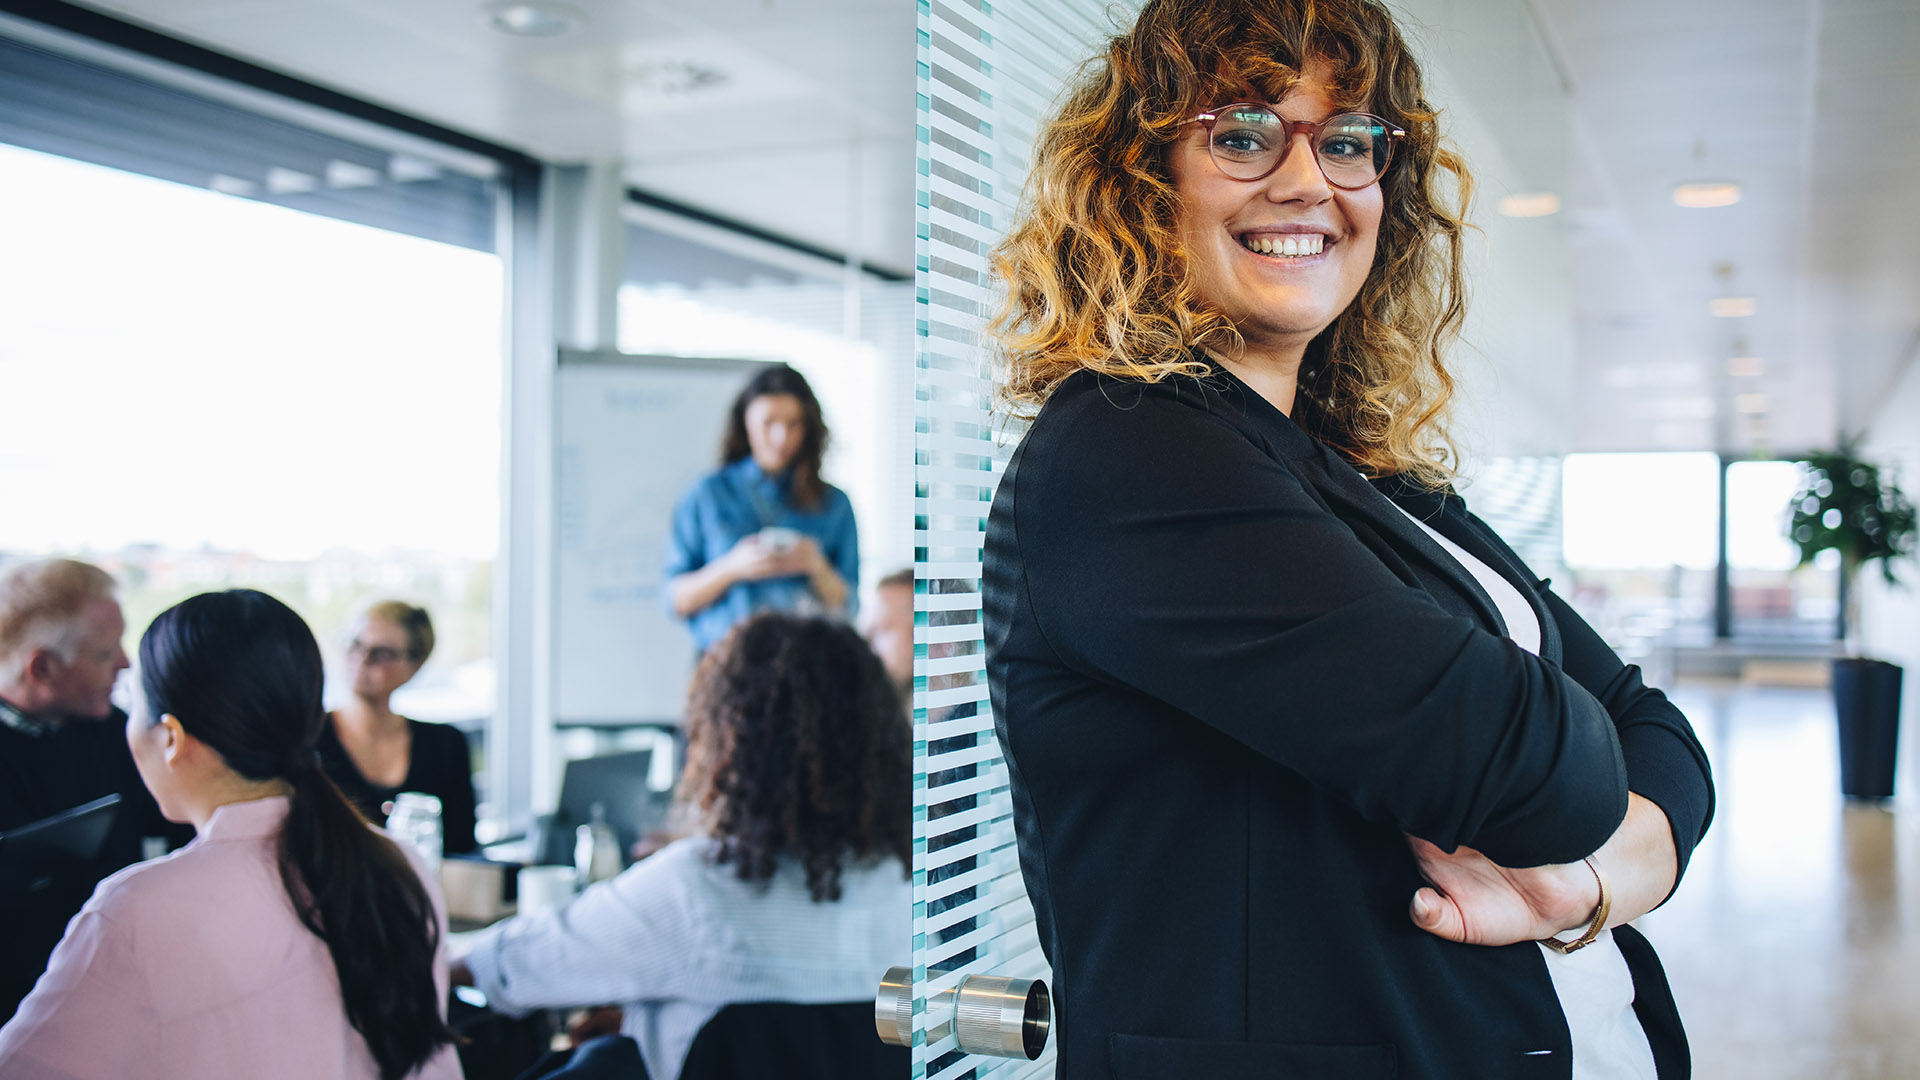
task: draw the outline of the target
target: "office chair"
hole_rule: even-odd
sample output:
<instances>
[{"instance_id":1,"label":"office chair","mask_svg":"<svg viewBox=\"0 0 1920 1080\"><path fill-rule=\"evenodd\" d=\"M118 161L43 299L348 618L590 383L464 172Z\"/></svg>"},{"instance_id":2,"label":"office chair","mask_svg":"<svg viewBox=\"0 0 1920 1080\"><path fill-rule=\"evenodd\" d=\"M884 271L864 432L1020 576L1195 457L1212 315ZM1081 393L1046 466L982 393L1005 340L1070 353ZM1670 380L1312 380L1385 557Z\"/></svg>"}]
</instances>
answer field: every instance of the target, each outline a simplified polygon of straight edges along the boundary
<instances>
[{"instance_id":1,"label":"office chair","mask_svg":"<svg viewBox=\"0 0 1920 1080\"><path fill-rule=\"evenodd\" d=\"M803 1004L780 1002L743 1003L726 1006L701 1029L688 1054L679 1080L900 1080L911 1073L910 1050L883 1044L876 1034L871 1001L849 1003Z\"/></svg>"}]
</instances>

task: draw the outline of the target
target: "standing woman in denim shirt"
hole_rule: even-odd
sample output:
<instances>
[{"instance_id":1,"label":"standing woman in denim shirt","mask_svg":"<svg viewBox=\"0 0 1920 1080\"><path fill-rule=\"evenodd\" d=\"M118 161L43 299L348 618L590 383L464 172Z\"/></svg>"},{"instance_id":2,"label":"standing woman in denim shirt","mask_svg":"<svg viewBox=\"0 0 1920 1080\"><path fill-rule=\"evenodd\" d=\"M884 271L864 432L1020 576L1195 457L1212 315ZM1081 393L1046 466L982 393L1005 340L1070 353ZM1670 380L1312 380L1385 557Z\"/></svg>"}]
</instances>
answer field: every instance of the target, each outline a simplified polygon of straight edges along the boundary
<instances>
[{"instance_id":1,"label":"standing woman in denim shirt","mask_svg":"<svg viewBox=\"0 0 1920 1080\"><path fill-rule=\"evenodd\" d=\"M767 609L838 615L852 615L858 578L858 536L848 495L821 479L821 463L830 436L817 399L803 376L785 364L764 369L747 383L731 406L719 469L700 480L681 500L674 517L666 575L669 605L688 623L698 649L703 653L748 615Z\"/></svg>"}]
</instances>

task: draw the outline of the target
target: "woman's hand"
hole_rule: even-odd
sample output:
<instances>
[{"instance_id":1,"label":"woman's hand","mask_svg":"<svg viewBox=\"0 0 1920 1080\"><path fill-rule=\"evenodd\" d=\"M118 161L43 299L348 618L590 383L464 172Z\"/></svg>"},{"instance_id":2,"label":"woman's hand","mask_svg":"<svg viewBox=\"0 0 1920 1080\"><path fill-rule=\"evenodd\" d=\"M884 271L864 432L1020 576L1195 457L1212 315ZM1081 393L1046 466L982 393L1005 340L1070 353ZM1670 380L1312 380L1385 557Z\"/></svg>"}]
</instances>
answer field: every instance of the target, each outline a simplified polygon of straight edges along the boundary
<instances>
[{"instance_id":1,"label":"woman's hand","mask_svg":"<svg viewBox=\"0 0 1920 1080\"><path fill-rule=\"evenodd\" d=\"M713 604L740 582L778 577L799 576L808 573L804 555L799 554L799 545L775 547L757 533L740 538L728 551L696 570L676 576L667 582L667 590L676 614L689 617Z\"/></svg>"},{"instance_id":2,"label":"woman's hand","mask_svg":"<svg viewBox=\"0 0 1920 1080\"><path fill-rule=\"evenodd\" d=\"M1408 838L1422 873L1434 887L1417 890L1409 909L1415 926L1450 940L1473 944L1500 945L1552 936L1588 924L1598 903L1598 887L1592 872L1582 863L1517 870L1499 866L1471 848L1463 847L1450 855L1423 840ZM1678 865L1669 820L1656 803L1630 792L1627 815L1615 833L1593 856L1607 871L1613 897L1607 929L1628 923L1663 903L1676 883Z\"/></svg>"},{"instance_id":3,"label":"woman's hand","mask_svg":"<svg viewBox=\"0 0 1920 1080\"><path fill-rule=\"evenodd\" d=\"M801 571L808 577L811 588L820 599L827 612L837 613L845 611L851 589L849 584L842 579L816 538L804 535L795 546L794 550L804 564Z\"/></svg>"},{"instance_id":4,"label":"woman's hand","mask_svg":"<svg viewBox=\"0 0 1920 1080\"><path fill-rule=\"evenodd\" d=\"M731 582L760 580L809 574L811 564L806 551L810 544L817 554L817 544L804 537L790 545L777 546L769 543L760 533L743 536L719 561Z\"/></svg>"},{"instance_id":5,"label":"woman's hand","mask_svg":"<svg viewBox=\"0 0 1920 1080\"><path fill-rule=\"evenodd\" d=\"M584 1010L570 1025L568 1031L569 1045L576 1047L594 1038L606 1035L618 1035L623 1028L624 1010L618 1006L596 1006Z\"/></svg>"},{"instance_id":6,"label":"woman's hand","mask_svg":"<svg viewBox=\"0 0 1920 1080\"><path fill-rule=\"evenodd\" d=\"M1410 906L1412 921L1420 928L1448 940L1477 945L1502 945L1538 940L1588 924L1600 900L1596 877L1583 862L1519 869L1501 867L1473 848L1462 846L1450 855L1422 838L1407 837L1423 876L1432 884L1416 891Z\"/></svg>"}]
</instances>

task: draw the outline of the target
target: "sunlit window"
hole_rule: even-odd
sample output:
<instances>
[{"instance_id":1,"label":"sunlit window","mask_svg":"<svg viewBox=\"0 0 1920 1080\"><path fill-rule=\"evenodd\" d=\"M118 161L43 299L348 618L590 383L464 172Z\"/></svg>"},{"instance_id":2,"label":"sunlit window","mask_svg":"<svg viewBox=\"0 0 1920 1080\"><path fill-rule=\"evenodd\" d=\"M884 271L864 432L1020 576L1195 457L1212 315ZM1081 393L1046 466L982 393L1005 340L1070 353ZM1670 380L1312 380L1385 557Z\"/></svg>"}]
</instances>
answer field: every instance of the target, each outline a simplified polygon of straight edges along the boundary
<instances>
[{"instance_id":1,"label":"sunlit window","mask_svg":"<svg viewBox=\"0 0 1920 1080\"><path fill-rule=\"evenodd\" d=\"M1733 462L1728 469L1728 550L1732 628L1736 636L1800 637L1810 639L1830 639L1838 619L1838 581L1830 562L1822 560L1806 570L1798 570L1799 553L1786 534L1790 500L1800 487L1801 467L1792 461Z\"/></svg>"},{"instance_id":2,"label":"sunlit window","mask_svg":"<svg viewBox=\"0 0 1920 1080\"><path fill-rule=\"evenodd\" d=\"M1711 569L1717 562L1718 458L1712 453L1666 453L1570 454L1564 462L1564 558L1574 569Z\"/></svg>"},{"instance_id":3,"label":"sunlit window","mask_svg":"<svg viewBox=\"0 0 1920 1080\"><path fill-rule=\"evenodd\" d=\"M435 619L441 642L428 668L393 701L396 709L422 719L479 720L491 712L490 572L498 541L501 260L485 253L21 149L0 145L0 381L7 406L0 422L0 487L9 497L0 525L0 560L56 553L94 559L121 577L131 636L162 608L197 591L241 585L268 590L302 613L335 659L347 613L368 598L393 595L426 605Z\"/></svg>"},{"instance_id":4,"label":"sunlit window","mask_svg":"<svg viewBox=\"0 0 1920 1080\"><path fill-rule=\"evenodd\" d=\"M1728 468L1728 561L1733 568L1786 572L1799 565L1798 550L1786 536L1790 500L1799 488L1801 469L1797 463L1780 461L1733 462Z\"/></svg>"}]
</instances>

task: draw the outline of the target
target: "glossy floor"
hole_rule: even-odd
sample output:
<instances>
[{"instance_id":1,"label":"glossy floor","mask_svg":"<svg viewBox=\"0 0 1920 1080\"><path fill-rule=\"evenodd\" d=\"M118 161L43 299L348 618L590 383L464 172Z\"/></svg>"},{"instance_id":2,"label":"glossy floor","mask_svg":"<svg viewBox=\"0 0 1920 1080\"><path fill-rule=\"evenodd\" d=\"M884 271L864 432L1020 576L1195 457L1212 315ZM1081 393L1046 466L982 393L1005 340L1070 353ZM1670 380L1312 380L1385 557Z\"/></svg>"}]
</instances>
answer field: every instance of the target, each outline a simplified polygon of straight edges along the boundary
<instances>
[{"instance_id":1,"label":"glossy floor","mask_svg":"<svg viewBox=\"0 0 1920 1080\"><path fill-rule=\"evenodd\" d=\"M1684 886L1670 903L1639 922L1665 961L1693 1046L1696 1077L1706 1080L1884 1080L1920 1078L1920 796L1910 737L1899 777L1900 798L1885 806L1848 805L1839 795L1832 701L1825 689L1684 685L1673 693L1693 722L1714 764L1719 801L1716 821L1695 855Z\"/></svg>"}]
</instances>

